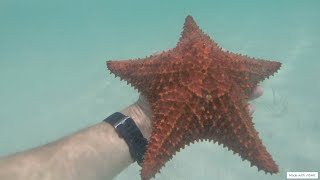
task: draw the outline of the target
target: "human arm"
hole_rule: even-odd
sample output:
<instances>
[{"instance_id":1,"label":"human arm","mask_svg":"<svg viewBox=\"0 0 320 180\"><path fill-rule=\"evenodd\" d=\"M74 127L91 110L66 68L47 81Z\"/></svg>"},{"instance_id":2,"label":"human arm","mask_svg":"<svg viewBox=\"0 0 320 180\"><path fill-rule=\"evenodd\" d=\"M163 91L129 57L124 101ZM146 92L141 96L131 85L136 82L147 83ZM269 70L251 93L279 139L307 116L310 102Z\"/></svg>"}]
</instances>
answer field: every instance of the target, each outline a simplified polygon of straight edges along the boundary
<instances>
[{"instance_id":1,"label":"human arm","mask_svg":"<svg viewBox=\"0 0 320 180\"><path fill-rule=\"evenodd\" d=\"M58 179L71 180L102 180L111 179L127 167L133 162L129 152L128 146L122 138L120 138L112 126L107 123L102 122L90 127L79 131L71 135L46 145L12 155L0 159L0 180L54 180ZM151 133L151 111L147 101L142 95L137 102L121 111L125 115L129 116L133 119L144 136L148 139ZM251 99L254 99L262 95L262 87L257 87L253 93ZM251 114L254 110L253 106L248 106Z\"/></svg>"},{"instance_id":2,"label":"human arm","mask_svg":"<svg viewBox=\"0 0 320 180\"><path fill-rule=\"evenodd\" d=\"M125 141L119 137L114 128L108 123L102 122L79 131L73 134L51 143L29 150L11 155L0 159L0 180L55 180L59 179L72 180L102 180L111 179L132 163L133 161L130 155L128 147ZM143 97L135 103L121 111L124 115L129 116L133 119L146 139L151 135L150 120L150 111Z\"/></svg>"}]
</instances>

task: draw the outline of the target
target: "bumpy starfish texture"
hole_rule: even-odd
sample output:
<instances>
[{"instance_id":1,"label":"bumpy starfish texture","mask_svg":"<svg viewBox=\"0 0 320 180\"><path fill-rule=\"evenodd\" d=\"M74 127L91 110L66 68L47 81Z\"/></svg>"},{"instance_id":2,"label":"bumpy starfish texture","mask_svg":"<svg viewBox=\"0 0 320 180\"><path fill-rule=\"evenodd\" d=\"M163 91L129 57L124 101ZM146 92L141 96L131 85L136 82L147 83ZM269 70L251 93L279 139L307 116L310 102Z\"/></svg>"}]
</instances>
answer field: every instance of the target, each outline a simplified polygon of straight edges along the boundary
<instances>
[{"instance_id":1,"label":"bumpy starfish texture","mask_svg":"<svg viewBox=\"0 0 320 180\"><path fill-rule=\"evenodd\" d=\"M155 176L165 164L181 149L195 141L206 140L217 142L235 153L239 154L243 160L251 161L251 166L255 166L259 169L272 174L278 172L278 167L262 143L254 126L247 108L247 101L257 84L275 73L280 67L282 63L248 57L222 50L210 37L201 31L191 16L187 15L181 37L175 48L143 59L119 61L107 61L107 68L118 77L125 80L147 98L152 110L152 132L144 158L141 173L141 179L147 180Z\"/></svg>"}]
</instances>

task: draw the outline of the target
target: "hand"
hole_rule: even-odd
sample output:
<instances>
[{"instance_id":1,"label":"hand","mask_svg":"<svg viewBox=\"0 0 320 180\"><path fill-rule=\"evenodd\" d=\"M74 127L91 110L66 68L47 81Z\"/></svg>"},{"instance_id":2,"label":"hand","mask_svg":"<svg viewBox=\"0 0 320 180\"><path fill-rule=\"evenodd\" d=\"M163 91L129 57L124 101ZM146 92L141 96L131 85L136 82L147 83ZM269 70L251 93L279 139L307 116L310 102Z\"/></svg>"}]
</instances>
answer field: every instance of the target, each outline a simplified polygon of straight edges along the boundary
<instances>
[{"instance_id":1,"label":"hand","mask_svg":"<svg viewBox=\"0 0 320 180\"><path fill-rule=\"evenodd\" d=\"M150 110L150 105L148 103L146 98L142 95L140 95L138 101L136 103L143 112L151 119L152 115L151 108ZM250 101L255 99L259 97L263 94L263 90L261 86L256 86L256 87L253 92L250 98ZM251 104L249 103L248 109L250 114L253 114L255 110L255 107Z\"/></svg>"},{"instance_id":2,"label":"hand","mask_svg":"<svg viewBox=\"0 0 320 180\"><path fill-rule=\"evenodd\" d=\"M256 87L253 92L249 100L250 101L251 101L259 97L263 94L263 88L260 86L256 86ZM255 110L255 106L253 106L253 105L249 103L248 109L250 114L252 115L253 114Z\"/></svg>"},{"instance_id":3,"label":"hand","mask_svg":"<svg viewBox=\"0 0 320 180\"><path fill-rule=\"evenodd\" d=\"M134 120L144 136L148 139L150 139L149 138L151 134L151 128L152 112L149 104L146 98L142 95L140 95L138 101L123 111L126 114L130 115ZM263 90L261 86L257 86L254 90L249 100L250 101L255 99L259 97L263 94ZM255 108L253 105L249 103L248 108L250 114L254 114ZM130 112L132 113L127 113Z\"/></svg>"}]
</instances>

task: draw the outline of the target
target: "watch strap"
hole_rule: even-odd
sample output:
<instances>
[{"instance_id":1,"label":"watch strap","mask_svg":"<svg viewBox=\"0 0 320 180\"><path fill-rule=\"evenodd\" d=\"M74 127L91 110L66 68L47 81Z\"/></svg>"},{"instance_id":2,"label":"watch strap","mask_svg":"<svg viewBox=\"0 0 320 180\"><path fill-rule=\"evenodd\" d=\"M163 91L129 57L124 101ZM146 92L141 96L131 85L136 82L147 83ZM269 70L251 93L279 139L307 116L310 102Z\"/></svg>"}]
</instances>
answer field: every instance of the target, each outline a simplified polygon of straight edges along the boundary
<instances>
[{"instance_id":1,"label":"watch strap","mask_svg":"<svg viewBox=\"0 0 320 180\"><path fill-rule=\"evenodd\" d=\"M143 157L146 150L146 147L148 143L146 138L144 138L140 130L135 123L131 117L126 116L119 112L116 112L111 115L105 119L103 121L108 123L114 127L119 136L119 137L123 138L128 145L129 147L130 154L133 160L137 161L137 163L141 166L143 161Z\"/></svg>"}]
</instances>

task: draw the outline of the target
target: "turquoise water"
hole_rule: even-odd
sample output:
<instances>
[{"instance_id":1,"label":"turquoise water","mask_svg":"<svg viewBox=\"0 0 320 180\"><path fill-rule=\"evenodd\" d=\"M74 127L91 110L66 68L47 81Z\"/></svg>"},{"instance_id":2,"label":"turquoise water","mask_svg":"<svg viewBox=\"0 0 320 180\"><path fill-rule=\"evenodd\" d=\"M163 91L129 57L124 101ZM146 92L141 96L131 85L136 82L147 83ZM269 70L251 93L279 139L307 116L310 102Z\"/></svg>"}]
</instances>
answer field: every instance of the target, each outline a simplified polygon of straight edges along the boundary
<instances>
[{"instance_id":1,"label":"turquoise water","mask_svg":"<svg viewBox=\"0 0 320 180\"><path fill-rule=\"evenodd\" d=\"M320 107L319 103L320 75L319 51L320 47L320 1L312 1L230 1L226 2L214 1L145 1L65 1L59 0L46 2L38 0L23 1L13 0L0 0L0 156L41 145L96 123L115 111L119 110L132 103L137 99L138 95L133 89L108 74L104 61L111 59L124 59L144 57L158 51L174 47L179 38L185 16L191 14L200 27L225 49L256 57L276 60L283 63L282 69L273 78L262 83L265 92L263 96L254 102L256 109L254 116L255 125L265 145L279 166L281 173L274 175L266 175L250 165L220 146L206 142L198 143L188 147L176 155L156 177L160 179L268 179L275 180L286 179L286 171L320 171L320 142ZM134 164L117 177L116 180L131 179L139 179L139 166Z\"/></svg>"}]
</instances>

